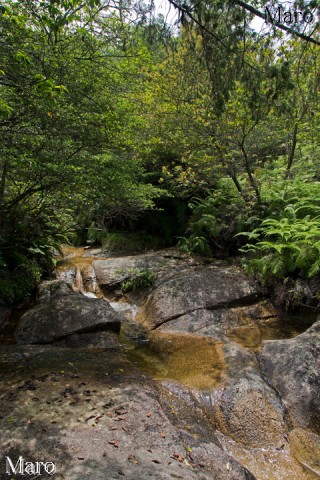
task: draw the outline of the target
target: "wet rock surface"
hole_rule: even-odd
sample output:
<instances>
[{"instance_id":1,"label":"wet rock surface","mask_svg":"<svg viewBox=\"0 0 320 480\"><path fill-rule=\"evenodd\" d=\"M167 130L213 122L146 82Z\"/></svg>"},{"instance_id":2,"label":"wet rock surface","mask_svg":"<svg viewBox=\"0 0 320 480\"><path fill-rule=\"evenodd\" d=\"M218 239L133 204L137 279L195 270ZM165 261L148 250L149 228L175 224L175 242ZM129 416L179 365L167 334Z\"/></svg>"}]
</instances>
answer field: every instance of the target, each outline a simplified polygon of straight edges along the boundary
<instances>
[{"instance_id":1,"label":"wet rock surface","mask_svg":"<svg viewBox=\"0 0 320 480\"><path fill-rule=\"evenodd\" d=\"M0 418L1 432L0 467L4 470L4 454L15 460L21 455L27 460L39 459L54 462L56 466L56 478L65 478L69 480L126 479L155 479L254 480L254 476L220 448L216 439L209 426L204 421L201 430L197 425L203 417L201 410L186 405L179 397L175 397L163 386L158 387L131 364L126 359L120 351L112 350L101 352L82 352L66 349L56 349L52 347L26 346L2 351L0 368L7 371L0 385L1 414ZM185 420L180 423L177 415L178 410Z\"/></svg>"},{"instance_id":2,"label":"wet rock surface","mask_svg":"<svg viewBox=\"0 0 320 480\"><path fill-rule=\"evenodd\" d=\"M168 322L183 316L188 315L199 310L216 310L228 307L237 306L244 304L251 304L261 296L261 290L259 286L252 281L237 268L219 265L204 267L198 267L176 274L174 278L163 281L149 296L144 307L141 312L141 316L145 325L150 328L156 328ZM211 318L211 322L215 317L219 321L219 314L208 314ZM199 316L195 314L196 322Z\"/></svg>"},{"instance_id":3,"label":"wet rock surface","mask_svg":"<svg viewBox=\"0 0 320 480\"><path fill-rule=\"evenodd\" d=\"M315 473L320 476L320 437L312 432L297 428L290 431L289 438L291 446L292 445L296 459L310 471Z\"/></svg>"},{"instance_id":4,"label":"wet rock surface","mask_svg":"<svg viewBox=\"0 0 320 480\"><path fill-rule=\"evenodd\" d=\"M299 427L309 428L320 436L320 319L314 325L301 335L289 340L265 342L262 352L262 365L263 371L269 380L279 393L285 404L288 418L287 419L288 423L294 428Z\"/></svg>"},{"instance_id":5,"label":"wet rock surface","mask_svg":"<svg viewBox=\"0 0 320 480\"><path fill-rule=\"evenodd\" d=\"M238 442L249 447L267 448L271 446L278 449L285 444L287 431L283 415L282 403L280 398L271 386L266 383L260 374L258 362L254 353L244 349L234 343L226 343L224 347L225 359L228 366L228 376L224 383L224 388L216 399L212 412L218 430Z\"/></svg>"},{"instance_id":6,"label":"wet rock surface","mask_svg":"<svg viewBox=\"0 0 320 480\"><path fill-rule=\"evenodd\" d=\"M54 345L2 347L0 353L0 394L1 464L4 455L23 456L58 462L56 478L72 480L97 479L180 479L251 480L315 480L320 478L319 393L319 321L303 333L295 326L281 327L281 320L268 300L263 298L261 289L236 266L219 261L206 265L170 249L143 255L104 259L101 250L93 252L83 250L79 259L71 251L61 265L63 276L74 290L91 295L104 290L114 310L105 299L88 298L73 291L63 282L46 282L41 288L39 305L25 314L17 331L17 338L25 338L36 324L34 337ZM156 283L151 289L119 298L118 285L135 269L153 270L157 275ZM52 326L57 319L61 336L52 333ZM118 340L120 320L122 324L119 345Z\"/></svg>"}]
</instances>

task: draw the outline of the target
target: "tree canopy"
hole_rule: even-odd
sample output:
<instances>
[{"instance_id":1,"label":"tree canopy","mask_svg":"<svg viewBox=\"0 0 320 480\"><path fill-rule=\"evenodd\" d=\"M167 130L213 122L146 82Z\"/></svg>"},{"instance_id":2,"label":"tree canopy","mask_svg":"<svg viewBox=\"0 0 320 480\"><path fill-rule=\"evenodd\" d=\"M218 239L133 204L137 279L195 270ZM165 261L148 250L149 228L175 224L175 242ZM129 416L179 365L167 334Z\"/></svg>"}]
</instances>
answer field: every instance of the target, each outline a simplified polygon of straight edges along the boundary
<instances>
[{"instance_id":1,"label":"tree canopy","mask_svg":"<svg viewBox=\"0 0 320 480\"><path fill-rule=\"evenodd\" d=\"M0 280L4 298L14 301L40 280L41 272L50 271L48 260L51 247L65 241L103 241L113 232L138 231L140 238L160 237L158 243L178 243L186 251L222 256L249 251L254 257L253 267L265 278L293 275L315 276L320 272L318 249L319 127L319 6L317 1L290 2L287 16L275 2L243 2L238 0L203 2L168 0L179 12L179 31L173 31L162 16L155 17L152 5L125 0L107 2L100 0L4 0L0 8ZM263 28L257 29L251 21L257 16L264 20ZM266 22L266 8L274 18ZM23 276L29 286L16 281Z\"/></svg>"}]
</instances>

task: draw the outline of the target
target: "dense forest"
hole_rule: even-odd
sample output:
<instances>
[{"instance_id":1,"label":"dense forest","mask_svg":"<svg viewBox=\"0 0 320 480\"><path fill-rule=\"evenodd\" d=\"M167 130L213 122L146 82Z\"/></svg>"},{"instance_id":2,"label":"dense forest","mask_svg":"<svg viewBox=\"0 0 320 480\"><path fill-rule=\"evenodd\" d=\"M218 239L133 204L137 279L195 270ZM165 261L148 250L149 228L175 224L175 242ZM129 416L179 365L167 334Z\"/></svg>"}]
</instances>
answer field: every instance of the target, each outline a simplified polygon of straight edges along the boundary
<instances>
[{"instance_id":1,"label":"dense forest","mask_svg":"<svg viewBox=\"0 0 320 480\"><path fill-rule=\"evenodd\" d=\"M320 273L320 112L319 105L320 67L319 2L286 2L287 6L258 0L247 3L235 0L205 2L168 0L176 14L175 23L156 13L155 5L129 0L1 0L0 12L0 304L16 303L27 297L43 276L49 275L53 268L52 250L62 243L102 245L106 249L136 251L178 244L182 251L212 257L240 257L245 266L267 285L281 282L290 286L301 279L311 285ZM263 20L267 4L276 17ZM261 17L262 26L255 27L255 19ZM305 295L295 287L293 296ZM318 291L312 294L318 306Z\"/></svg>"}]
</instances>

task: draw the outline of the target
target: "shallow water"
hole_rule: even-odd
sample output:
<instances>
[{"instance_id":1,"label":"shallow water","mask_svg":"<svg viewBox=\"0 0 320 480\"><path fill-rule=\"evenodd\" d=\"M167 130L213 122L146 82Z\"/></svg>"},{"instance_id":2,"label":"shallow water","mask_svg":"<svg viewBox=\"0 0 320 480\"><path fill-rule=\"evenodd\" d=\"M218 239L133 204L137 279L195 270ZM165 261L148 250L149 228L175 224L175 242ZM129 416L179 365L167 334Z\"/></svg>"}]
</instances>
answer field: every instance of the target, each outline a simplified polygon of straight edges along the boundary
<instances>
[{"instance_id":1,"label":"shallow water","mask_svg":"<svg viewBox=\"0 0 320 480\"><path fill-rule=\"evenodd\" d=\"M148 332L134 320L139 309L136 305L110 297L109 304L124 317L119 341L123 345L124 361L128 360L156 381L175 381L191 389L201 391L200 395L205 395L207 391L221 388L227 377L228 369L224 356L222 343L211 338L185 334L173 334L156 331ZM252 472L258 480L315 480L320 478L320 474L317 470L318 460L313 458L320 452L314 447L303 448L301 437L297 437L293 443L291 452L287 446L281 451L274 448L264 449L249 449L229 439L225 441L225 449ZM277 340L294 337L307 329L314 321L314 315L304 315L295 317L269 318L256 323L230 329L226 333L229 339L249 349L258 350L264 340ZM90 278L92 262L98 259L99 251L92 256L90 250L67 247L63 249L64 257L57 262L57 277L71 283L76 291L91 297L104 297L94 282L94 277ZM72 351L69 362L61 367L61 371L72 369L86 371L93 355L94 361L90 369L103 377L112 373L105 371L104 352L77 353L83 364L79 361L75 369ZM17 354L17 364L12 372L13 377L22 369L29 373L30 366L24 357ZM115 374L123 375L128 369L127 365L116 365ZM316 470L310 471L310 467L303 467L303 462L310 464L310 455ZM6 362L2 367L6 370L10 367Z\"/></svg>"},{"instance_id":2,"label":"shallow water","mask_svg":"<svg viewBox=\"0 0 320 480\"><path fill-rule=\"evenodd\" d=\"M132 334L132 327L131 327L131 335L125 332L130 331L130 327L124 325L120 339L126 347L126 353L128 358L144 372L150 376L155 380L174 380L192 389L203 390L207 390L218 387L222 382L226 366L224 359L223 348L222 343L207 337L196 336L185 334L168 334L156 331L143 334L137 331L135 338Z\"/></svg>"},{"instance_id":3,"label":"shallow water","mask_svg":"<svg viewBox=\"0 0 320 480\"><path fill-rule=\"evenodd\" d=\"M246 348L255 349L259 349L265 340L280 340L293 338L302 333L314 323L315 319L315 313L298 316L281 316L265 320L255 324L244 325L227 330L227 334L228 338Z\"/></svg>"}]
</instances>

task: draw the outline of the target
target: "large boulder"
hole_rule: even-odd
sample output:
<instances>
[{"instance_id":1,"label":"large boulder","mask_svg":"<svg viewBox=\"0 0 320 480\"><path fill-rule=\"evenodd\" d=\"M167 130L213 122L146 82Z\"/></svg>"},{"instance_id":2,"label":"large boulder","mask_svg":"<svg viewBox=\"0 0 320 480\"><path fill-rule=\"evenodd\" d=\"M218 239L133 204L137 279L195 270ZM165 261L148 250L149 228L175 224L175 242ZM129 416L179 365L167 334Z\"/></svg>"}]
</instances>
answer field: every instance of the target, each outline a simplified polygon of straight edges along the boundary
<instances>
[{"instance_id":1,"label":"large boulder","mask_svg":"<svg viewBox=\"0 0 320 480\"><path fill-rule=\"evenodd\" d=\"M178 273L172 278L160 284L150 295L146 303L139 316L140 321L149 328L156 328L170 321L200 310L217 310L222 308L242 305L252 303L258 298L261 293L261 288L238 268L219 264L206 267L200 267ZM195 313L197 323L199 316ZM212 317L211 313L205 315Z\"/></svg>"},{"instance_id":2,"label":"large boulder","mask_svg":"<svg viewBox=\"0 0 320 480\"><path fill-rule=\"evenodd\" d=\"M89 298L74 292L64 282L51 282L47 289L41 289L42 301L23 315L16 329L15 337L18 344L44 344L58 342L63 345L74 346L94 346L101 347L115 344L120 329L121 318L105 300Z\"/></svg>"},{"instance_id":3,"label":"large boulder","mask_svg":"<svg viewBox=\"0 0 320 480\"><path fill-rule=\"evenodd\" d=\"M283 414L281 400L272 387L267 384L260 375L258 362L254 353L247 350L236 344L230 342L224 345L225 361L227 365L227 374L223 388L218 391L213 391L209 397L210 406L208 413L215 423L219 431L236 441L249 447L260 448L276 447L280 448L285 443L286 429Z\"/></svg>"},{"instance_id":4,"label":"large boulder","mask_svg":"<svg viewBox=\"0 0 320 480\"><path fill-rule=\"evenodd\" d=\"M211 427L196 406L187 404L163 387L158 388L151 380L141 374L133 364L127 361L120 350L91 351L81 352L68 349L54 349L51 345L41 346L15 346L0 352L0 367L4 374L0 387L0 430L0 464L5 466L5 456L9 456L15 465L20 455L27 461L50 461L56 464L56 479L64 478L68 480L150 480L254 480L254 476L219 446Z\"/></svg>"},{"instance_id":5,"label":"large boulder","mask_svg":"<svg viewBox=\"0 0 320 480\"><path fill-rule=\"evenodd\" d=\"M103 287L108 288L116 286L124 280L129 278L138 270L145 270L155 272L160 279L164 276L170 275L178 269L183 269L183 268L198 264L198 262L173 248L165 250L138 255L96 260L92 264L95 271L98 284Z\"/></svg>"},{"instance_id":6,"label":"large boulder","mask_svg":"<svg viewBox=\"0 0 320 480\"><path fill-rule=\"evenodd\" d=\"M276 317L276 313L274 308L269 301L263 300L252 305L230 308L220 308L212 310L200 309L193 311L163 324L157 330L167 332L172 332L190 333L203 336L210 336L216 338L221 338L228 329L262 323Z\"/></svg>"},{"instance_id":7,"label":"large boulder","mask_svg":"<svg viewBox=\"0 0 320 480\"><path fill-rule=\"evenodd\" d=\"M316 433L320 434L320 319L314 325L305 332L292 339L277 341L268 341L264 342L261 359L264 373L281 396L287 411L288 422L294 427L300 427L309 428Z\"/></svg>"}]
</instances>

